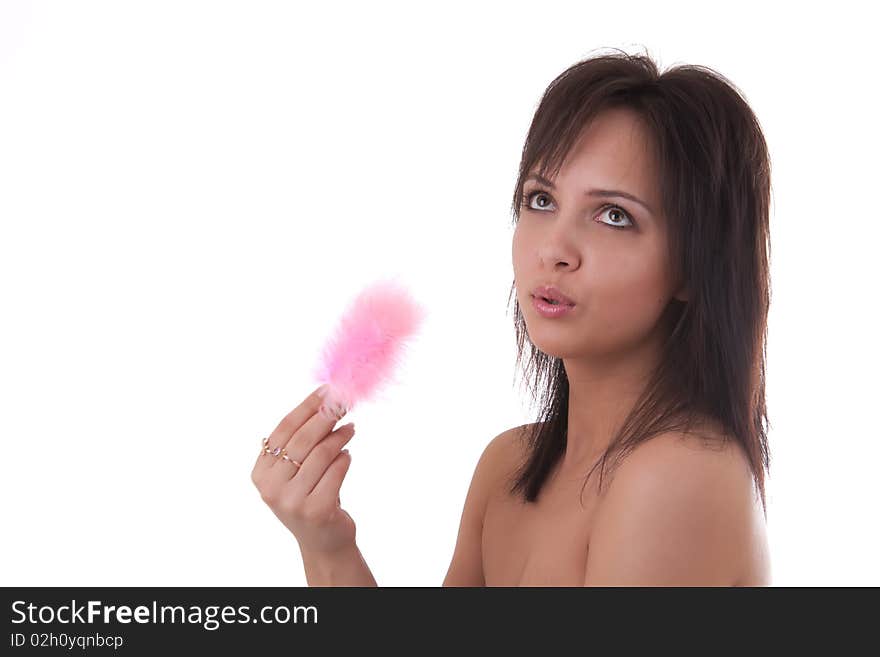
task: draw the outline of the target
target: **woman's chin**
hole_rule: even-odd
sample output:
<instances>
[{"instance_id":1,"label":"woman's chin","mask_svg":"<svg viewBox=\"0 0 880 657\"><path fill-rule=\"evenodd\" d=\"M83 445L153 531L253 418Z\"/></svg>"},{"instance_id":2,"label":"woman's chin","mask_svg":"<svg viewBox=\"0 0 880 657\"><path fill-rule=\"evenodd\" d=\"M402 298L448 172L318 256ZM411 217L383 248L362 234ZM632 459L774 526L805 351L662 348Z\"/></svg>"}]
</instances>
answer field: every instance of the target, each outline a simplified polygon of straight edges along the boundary
<instances>
[{"instance_id":1,"label":"woman's chin","mask_svg":"<svg viewBox=\"0 0 880 657\"><path fill-rule=\"evenodd\" d=\"M539 336L536 340L534 335L530 333L529 336L532 343L538 350L547 355L556 358L566 358L572 355L573 346L570 341L562 339L550 339L544 336Z\"/></svg>"}]
</instances>

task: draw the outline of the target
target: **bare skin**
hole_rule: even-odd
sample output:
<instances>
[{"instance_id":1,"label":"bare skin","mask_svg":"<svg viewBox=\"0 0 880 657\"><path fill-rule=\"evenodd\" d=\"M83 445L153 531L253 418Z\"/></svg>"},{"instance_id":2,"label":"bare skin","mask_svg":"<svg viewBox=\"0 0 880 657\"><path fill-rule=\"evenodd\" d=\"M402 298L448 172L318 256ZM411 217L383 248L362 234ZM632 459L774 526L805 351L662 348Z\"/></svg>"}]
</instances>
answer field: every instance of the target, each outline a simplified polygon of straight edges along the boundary
<instances>
[{"instance_id":1,"label":"bare skin","mask_svg":"<svg viewBox=\"0 0 880 657\"><path fill-rule=\"evenodd\" d=\"M648 136L632 113L624 110L603 113L583 134L552 185L527 184L528 207L523 210L512 242L518 300L533 344L546 353L562 358L570 381L567 449L535 505L526 505L508 493L509 476L525 456L520 427L504 432L489 443L476 467L464 505L457 543L443 586L550 585L674 585L758 586L770 584L770 571L763 511L753 489L745 455L735 442L716 450L690 437L667 433L638 446L623 462L600 497L595 473L581 496L583 477L608 443L658 358L662 335L661 314L672 297L687 301L688 290L672 279L666 253L665 218L660 214L656 170L650 155ZM339 506L339 490L350 460L339 451L352 434L341 429L328 434L336 421L317 413L321 403L316 391L284 419L270 437L270 446L284 446L303 468L268 455L259 457L251 477L268 505L299 540L310 585L377 585L356 546L354 521ZM577 304L565 319L540 317L530 301L534 286L556 285ZM630 201L585 196L584 188L625 190L646 202L648 210ZM721 441L719 428L707 422L699 429L715 443Z\"/></svg>"},{"instance_id":2,"label":"bare skin","mask_svg":"<svg viewBox=\"0 0 880 657\"><path fill-rule=\"evenodd\" d=\"M268 438L267 445L270 449L279 448L281 457L263 453L258 456L252 472L252 480L259 490L263 499L281 521L307 549L331 552L346 544L354 541L355 527L350 517L339 505L339 488L350 463L349 455L340 450L355 435L352 427L340 429L327 436L337 419L320 412L322 402L317 389L284 418Z\"/></svg>"},{"instance_id":3,"label":"bare skin","mask_svg":"<svg viewBox=\"0 0 880 657\"><path fill-rule=\"evenodd\" d=\"M465 504L455 550L444 586L508 585L684 585L749 586L770 584L770 565L761 498L753 494L751 474L743 449L731 441L720 449L722 431L708 419L698 427L703 439L671 433L656 437L633 449L598 495L598 468L581 494L584 477L608 445L661 355L663 312L672 298L687 302L688 287L673 278L667 252L666 218L662 215L657 170L648 133L632 110L617 109L604 112L581 134L553 181L527 180L512 246L517 299L531 340L543 352L563 360L569 381L568 437L565 452L534 505L508 494L509 476L525 457L520 426L492 439L477 466ZM532 305L532 292L538 285L554 285L575 302L575 309L563 318L543 318ZM593 189L621 190L640 199L644 205L623 197L597 197L586 192Z\"/></svg>"},{"instance_id":4,"label":"bare skin","mask_svg":"<svg viewBox=\"0 0 880 657\"><path fill-rule=\"evenodd\" d=\"M585 586L592 531L610 489L606 478L606 495L598 496L598 472L591 477L581 496L585 471L567 472L556 469L535 504L526 504L508 493L506 475L510 474L525 456L524 442L519 438L520 428L502 434L503 448L496 452L499 462L485 505L480 534L482 586ZM768 586L771 578L768 546L762 505L752 491L750 474L744 454L734 442L721 451L706 451L706 457L717 460L720 468L731 474L729 486L722 501L732 521L725 523L728 535L715 552L710 574L695 576L692 581L677 581L670 575L666 581L648 579L627 581L610 578L592 585L623 585ZM642 466L651 467L654 460L675 452L676 446L657 443L660 448L645 458ZM696 440L687 449L706 450Z\"/></svg>"},{"instance_id":5,"label":"bare skin","mask_svg":"<svg viewBox=\"0 0 880 657\"><path fill-rule=\"evenodd\" d=\"M688 289L673 280L667 254L666 220L661 211L657 167L649 150L648 134L631 110L612 110L597 117L574 146L554 182L554 189L530 179L524 186L525 201L512 239L512 256L517 298L532 342L543 352L563 359L569 381L568 447L564 459L563 470L582 468L606 448L614 429L627 413L659 357L664 328L659 321L671 298L688 299ZM545 319L532 307L532 289L541 284L554 284L577 303L567 318ZM628 199L592 197L584 192L593 188L628 192L645 202L651 211Z\"/></svg>"}]
</instances>

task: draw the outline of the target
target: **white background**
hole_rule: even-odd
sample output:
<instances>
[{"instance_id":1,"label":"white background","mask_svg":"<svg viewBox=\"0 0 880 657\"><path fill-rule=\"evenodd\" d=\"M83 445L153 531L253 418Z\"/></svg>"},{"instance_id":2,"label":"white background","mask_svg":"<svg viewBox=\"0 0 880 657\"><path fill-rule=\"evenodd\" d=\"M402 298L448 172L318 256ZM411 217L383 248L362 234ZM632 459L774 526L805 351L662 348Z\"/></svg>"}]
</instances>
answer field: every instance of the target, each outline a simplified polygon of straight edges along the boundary
<instances>
[{"instance_id":1,"label":"white background","mask_svg":"<svg viewBox=\"0 0 880 657\"><path fill-rule=\"evenodd\" d=\"M604 47L650 53L664 69L680 62L710 66L740 86L764 127L773 163L772 274L768 383L772 460L768 491L774 585L879 585L877 375L878 144L875 51L866 8L839 2L830 10L766 2L708 10L704 3L450 3L151 2L1 2L0 15L0 409L3 585L305 585L297 542L261 500L249 477L262 437L315 386L309 369L349 298L368 280L399 274L431 314L408 350L397 386L348 414L357 429L341 500L358 524L358 543L380 586L440 585L449 565L468 482L485 444L501 431L534 418L514 367L510 201L523 141L541 94L557 73Z\"/></svg>"}]
</instances>

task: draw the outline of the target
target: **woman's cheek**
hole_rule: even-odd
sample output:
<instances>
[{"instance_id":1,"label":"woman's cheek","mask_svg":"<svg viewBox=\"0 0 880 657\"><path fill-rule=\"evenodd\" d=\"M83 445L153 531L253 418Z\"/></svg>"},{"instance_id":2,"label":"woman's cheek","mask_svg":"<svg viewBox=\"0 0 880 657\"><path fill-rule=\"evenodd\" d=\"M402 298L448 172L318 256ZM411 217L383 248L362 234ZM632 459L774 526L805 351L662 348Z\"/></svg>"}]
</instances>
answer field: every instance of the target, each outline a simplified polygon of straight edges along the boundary
<instances>
[{"instance_id":1,"label":"woman's cheek","mask_svg":"<svg viewBox=\"0 0 880 657\"><path fill-rule=\"evenodd\" d=\"M608 340L607 346L611 347L638 341L651 332L659 319L665 306L660 272L655 272L635 263L630 267L620 267L604 272L602 285L592 286L593 292L585 318L590 325L594 339Z\"/></svg>"}]
</instances>

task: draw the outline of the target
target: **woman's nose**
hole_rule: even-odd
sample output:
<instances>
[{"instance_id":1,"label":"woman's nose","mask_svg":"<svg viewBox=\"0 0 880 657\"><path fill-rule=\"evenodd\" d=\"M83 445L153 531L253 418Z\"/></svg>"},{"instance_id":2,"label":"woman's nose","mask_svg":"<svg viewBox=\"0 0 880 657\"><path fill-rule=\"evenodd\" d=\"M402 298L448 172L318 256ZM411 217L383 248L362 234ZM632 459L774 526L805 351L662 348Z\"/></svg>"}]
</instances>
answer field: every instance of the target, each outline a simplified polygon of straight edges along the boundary
<instances>
[{"instance_id":1,"label":"woman's nose","mask_svg":"<svg viewBox=\"0 0 880 657\"><path fill-rule=\"evenodd\" d=\"M555 228L547 234L539 247L539 255L542 265L549 268L564 267L575 267L579 261L579 256L570 235L565 233L566 229Z\"/></svg>"}]
</instances>

